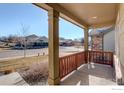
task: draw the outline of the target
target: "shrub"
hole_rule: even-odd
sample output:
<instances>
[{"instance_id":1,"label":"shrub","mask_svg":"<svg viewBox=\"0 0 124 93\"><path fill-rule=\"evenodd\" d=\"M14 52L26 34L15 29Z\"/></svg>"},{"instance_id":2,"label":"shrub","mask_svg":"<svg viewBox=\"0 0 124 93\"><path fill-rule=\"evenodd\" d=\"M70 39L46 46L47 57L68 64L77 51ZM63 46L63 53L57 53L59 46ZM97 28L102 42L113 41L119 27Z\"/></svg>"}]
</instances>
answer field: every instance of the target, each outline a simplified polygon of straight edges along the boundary
<instances>
[{"instance_id":1,"label":"shrub","mask_svg":"<svg viewBox=\"0 0 124 93\"><path fill-rule=\"evenodd\" d=\"M37 85L42 84L42 85L47 83L48 75L48 63L47 62L43 62L41 63L37 63L36 65L36 63L30 66L29 70L25 71L20 73L21 75L28 84L33 85Z\"/></svg>"}]
</instances>

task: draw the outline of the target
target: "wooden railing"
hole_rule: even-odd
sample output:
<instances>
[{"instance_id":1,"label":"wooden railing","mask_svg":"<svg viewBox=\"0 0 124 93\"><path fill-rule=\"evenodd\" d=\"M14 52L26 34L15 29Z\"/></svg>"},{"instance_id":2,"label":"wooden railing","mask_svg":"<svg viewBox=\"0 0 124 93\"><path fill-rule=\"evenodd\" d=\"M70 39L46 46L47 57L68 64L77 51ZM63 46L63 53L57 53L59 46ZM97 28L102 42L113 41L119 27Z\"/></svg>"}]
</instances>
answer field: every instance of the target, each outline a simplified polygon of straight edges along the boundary
<instances>
[{"instance_id":1,"label":"wooden railing","mask_svg":"<svg viewBox=\"0 0 124 93\"><path fill-rule=\"evenodd\" d=\"M86 58L88 62L92 62L96 63L109 65L113 66L113 54L112 52L98 51L90 51L86 52L81 52L73 54L59 58L59 74L61 79L70 73L75 70L83 64L84 64L86 60ZM87 53L89 54L86 54Z\"/></svg>"},{"instance_id":2,"label":"wooden railing","mask_svg":"<svg viewBox=\"0 0 124 93\"><path fill-rule=\"evenodd\" d=\"M84 59L85 55L85 52L79 52L81 53L72 54L68 56L66 56L59 58L59 67L60 71L59 75L60 73L60 78L62 78L68 74L75 70L84 63L85 63L85 57Z\"/></svg>"},{"instance_id":3,"label":"wooden railing","mask_svg":"<svg viewBox=\"0 0 124 93\"><path fill-rule=\"evenodd\" d=\"M113 66L113 52L97 51L88 51L88 58L89 60L87 61L92 62L102 64L110 65Z\"/></svg>"}]
</instances>

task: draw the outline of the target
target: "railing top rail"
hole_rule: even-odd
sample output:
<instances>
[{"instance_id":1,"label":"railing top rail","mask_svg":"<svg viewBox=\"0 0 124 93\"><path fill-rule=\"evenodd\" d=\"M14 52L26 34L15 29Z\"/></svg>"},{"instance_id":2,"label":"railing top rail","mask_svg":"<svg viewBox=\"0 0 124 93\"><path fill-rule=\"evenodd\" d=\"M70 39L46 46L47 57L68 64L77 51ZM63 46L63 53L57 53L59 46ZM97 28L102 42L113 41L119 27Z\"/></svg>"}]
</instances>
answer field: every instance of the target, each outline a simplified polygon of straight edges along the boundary
<instances>
[{"instance_id":1,"label":"railing top rail","mask_svg":"<svg viewBox=\"0 0 124 93\"><path fill-rule=\"evenodd\" d=\"M61 59L72 56L83 53L85 52L83 51L79 52L78 52L71 54L60 57L59 59Z\"/></svg>"},{"instance_id":2,"label":"railing top rail","mask_svg":"<svg viewBox=\"0 0 124 93\"><path fill-rule=\"evenodd\" d=\"M107 53L112 53L114 52L106 51L101 51L93 50L89 50L89 53L91 51L92 52L96 52Z\"/></svg>"}]
</instances>

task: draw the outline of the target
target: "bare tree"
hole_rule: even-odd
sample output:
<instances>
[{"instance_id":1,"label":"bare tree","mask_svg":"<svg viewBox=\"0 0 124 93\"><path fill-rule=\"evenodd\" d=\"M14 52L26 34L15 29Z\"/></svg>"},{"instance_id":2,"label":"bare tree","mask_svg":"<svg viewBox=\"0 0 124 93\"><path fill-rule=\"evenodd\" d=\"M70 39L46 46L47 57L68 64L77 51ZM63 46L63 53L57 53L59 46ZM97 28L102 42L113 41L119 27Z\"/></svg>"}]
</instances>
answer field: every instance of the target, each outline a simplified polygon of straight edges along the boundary
<instances>
[{"instance_id":1,"label":"bare tree","mask_svg":"<svg viewBox=\"0 0 124 93\"><path fill-rule=\"evenodd\" d=\"M22 39L24 47L23 49L24 51L24 57L26 57L26 53L27 45L27 40L26 36L28 35L29 26L27 26L23 24L21 24L21 30L23 37L23 41Z\"/></svg>"}]
</instances>

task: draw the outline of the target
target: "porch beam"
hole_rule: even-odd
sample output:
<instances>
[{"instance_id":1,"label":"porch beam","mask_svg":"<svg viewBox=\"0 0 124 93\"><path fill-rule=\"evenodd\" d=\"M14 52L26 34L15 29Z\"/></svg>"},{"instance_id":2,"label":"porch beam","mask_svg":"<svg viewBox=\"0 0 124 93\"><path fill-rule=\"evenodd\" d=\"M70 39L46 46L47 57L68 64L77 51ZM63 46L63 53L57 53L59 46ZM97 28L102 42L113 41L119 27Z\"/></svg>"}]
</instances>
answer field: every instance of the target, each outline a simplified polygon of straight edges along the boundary
<instances>
[{"instance_id":1,"label":"porch beam","mask_svg":"<svg viewBox=\"0 0 124 93\"><path fill-rule=\"evenodd\" d=\"M84 45L85 57L85 63L88 63L88 38L89 34L88 36L88 30L90 29L86 28L84 30Z\"/></svg>"},{"instance_id":2,"label":"porch beam","mask_svg":"<svg viewBox=\"0 0 124 93\"><path fill-rule=\"evenodd\" d=\"M48 11L48 15L49 19L48 18L49 22L49 76L48 81L49 85L56 85L60 83L59 72L59 12L53 9L52 9Z\"/></svg>"}]
</instances>

